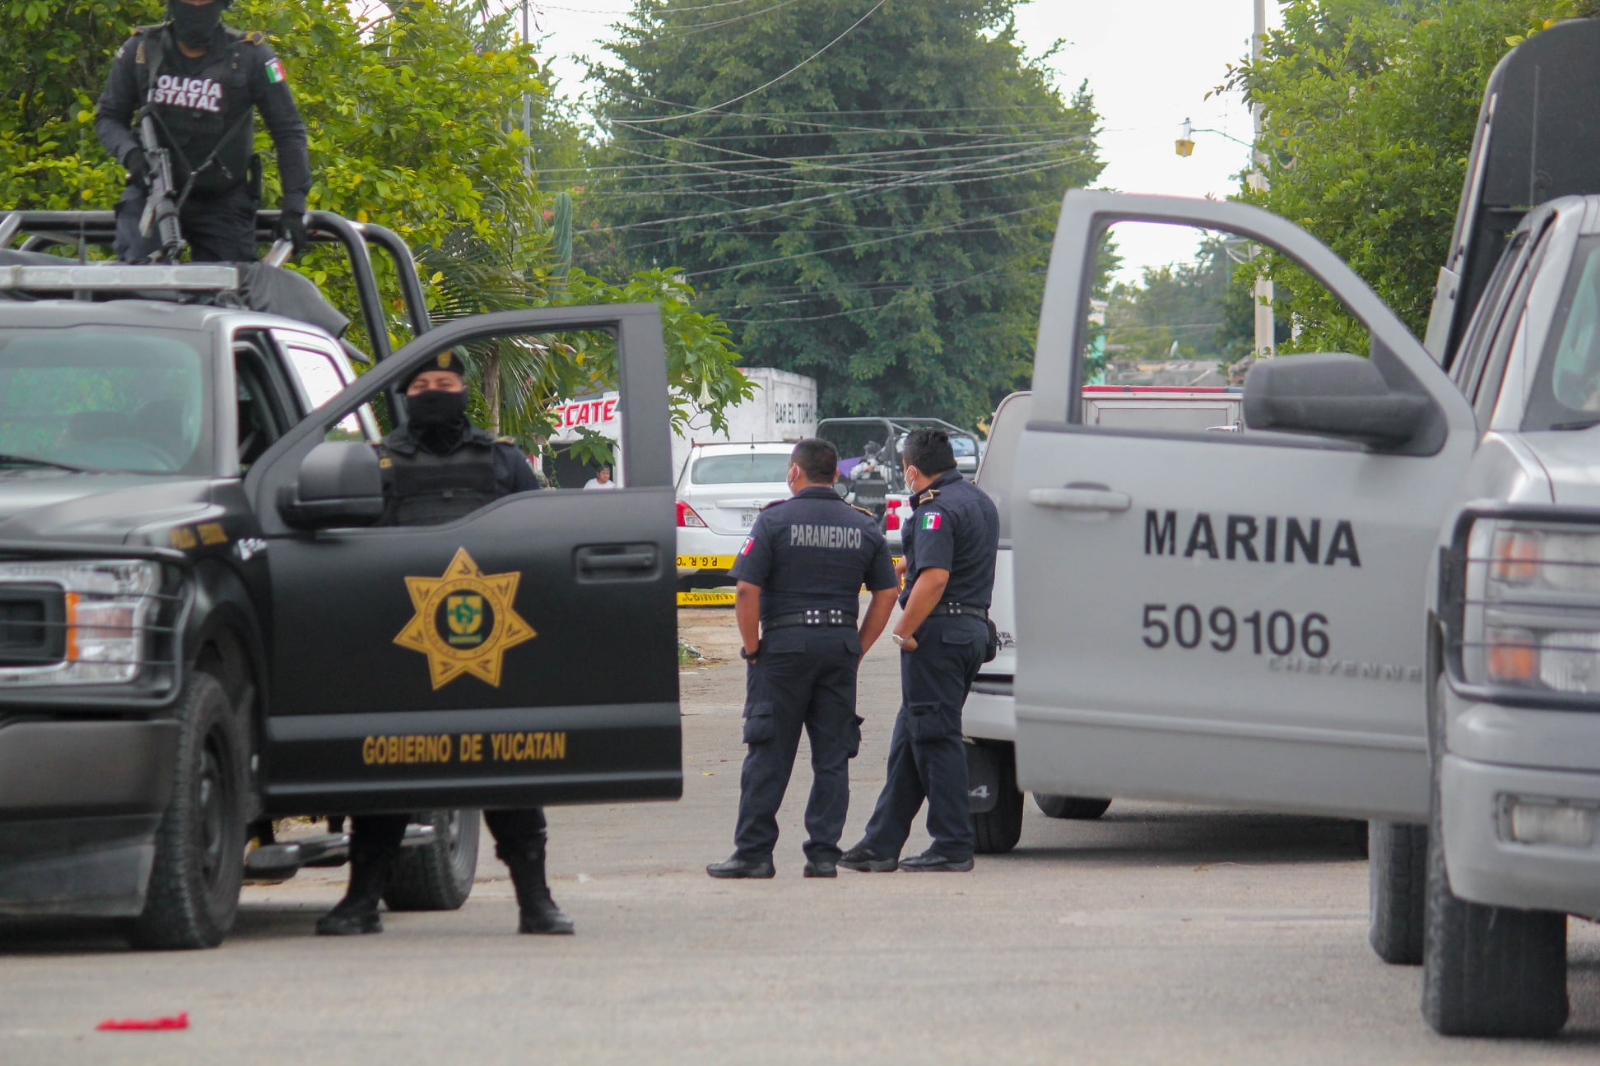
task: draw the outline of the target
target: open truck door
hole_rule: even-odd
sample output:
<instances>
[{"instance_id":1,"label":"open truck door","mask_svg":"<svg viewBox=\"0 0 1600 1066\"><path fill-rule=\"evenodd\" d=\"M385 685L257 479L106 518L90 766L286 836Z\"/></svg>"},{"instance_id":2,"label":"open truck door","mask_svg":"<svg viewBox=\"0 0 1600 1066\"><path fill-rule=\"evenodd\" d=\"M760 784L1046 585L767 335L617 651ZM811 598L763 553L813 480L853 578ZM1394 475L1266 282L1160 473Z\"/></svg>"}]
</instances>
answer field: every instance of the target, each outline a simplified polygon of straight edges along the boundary
<instances>
[{"instance_id":1,"label":"open truck door","mask_svg":"<svg viewBox=\"0 0 1600 1066\"><path fill-rule=\"evenodd\" d=\"M274 607L270 706L262 745L266 804L273 813L400 811L676 798L681 794L681 737L677 688L673 494L668 445L668 397L659 313L652 304L538 309L481 315L435 327L384 360L275 444L251 470L245 485L261 516L263 539L247 549L268 553ZM624 426L625 489L607 493L549 490L507 496L447 525L370 528L380 462L366 444L339 441L338 423L363 405L396 393L417 369L459 347L480 350L491 344L544 344L579 333L614 337Z\"/></svg>"},{"instance_id":2,"label":"open truck door","mask_svg":"<svg viewBox=\"0 0 1600 1066\"><path fill-rule=\"evenodd\" d=\"M1422 690L1426 657L1422 608L1436 538L1475 446L1473 413L1445 374L1369 287L1317 240L1277 216L1237 203L1073 191L1064 200L1050 265L1036 356L1032 410L1018 449L1011 496L1017 618L1016 747L1020 786L1048 793L1164 799L1349 816L1419 819L1427 808L1427 755ZM1187 226L1276 249L1339 299L1369 335L1370 360L1351 355L1301 356L1258 363L1246 388L1246 418L1255 432L1241 434L1085 425L1080 399L1097 256L1110 228L1123 223Z\"/></svg>"}]
</instances>

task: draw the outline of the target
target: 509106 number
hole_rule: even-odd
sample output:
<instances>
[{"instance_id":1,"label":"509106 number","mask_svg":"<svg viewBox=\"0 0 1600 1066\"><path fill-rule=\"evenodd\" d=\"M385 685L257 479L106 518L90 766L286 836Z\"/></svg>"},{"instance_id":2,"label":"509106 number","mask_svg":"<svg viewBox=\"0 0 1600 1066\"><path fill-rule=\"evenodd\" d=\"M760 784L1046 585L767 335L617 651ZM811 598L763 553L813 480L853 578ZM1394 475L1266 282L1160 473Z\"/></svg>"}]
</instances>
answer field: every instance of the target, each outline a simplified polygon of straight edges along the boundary
<instances>
[{"instance_id":1,"label":"509106 number","mask_svg":"<svg viewBox=\"0 0 1600 1066\"><path fill-rule=\"evenodd\" d=\"M1197 649L1203 642L1220 653L1247 650L1256 655L1287 656L1297 651L1313 659L1321 659L1329 654L1328 618L1320 612L1309 612L1297 621L1290 612L1283 610L1264 611L1259 609L1244 615L1222 605L1206 611L1192 604L1181 604L1172 609L1166 604L1145 604L1143 610L1143 642L1153 650L1173 645L1186 649Z\"/></svg>"}]
</instances>

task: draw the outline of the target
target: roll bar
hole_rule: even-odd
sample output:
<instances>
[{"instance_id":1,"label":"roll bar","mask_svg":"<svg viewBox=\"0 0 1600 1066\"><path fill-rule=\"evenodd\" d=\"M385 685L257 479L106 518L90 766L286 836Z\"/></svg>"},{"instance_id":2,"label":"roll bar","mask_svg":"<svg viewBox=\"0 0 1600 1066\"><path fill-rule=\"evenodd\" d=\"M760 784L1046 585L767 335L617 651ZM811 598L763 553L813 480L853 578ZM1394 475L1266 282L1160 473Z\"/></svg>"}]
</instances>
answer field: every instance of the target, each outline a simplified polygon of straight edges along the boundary
<instances>
[{"instance_id":1,"label":"roll bar","mask_svg":"<svg viewBox=\"0 0 1600 1066\"><path fill-rule=\"evenodd\" d=\"M425 298L410 249L396 233L381 225L355 222L330 212L314 211L307 214L307 224L312 242L341 244L350 263L362 317L375 362L387 358L392 352L383 306L369 254L369 245L380 247L394 263L409 324L415 336L431 329ZM8 247L20 234L23 238L19 251L35 251L54 245L111 247L116 235L116 215L110 211L13 211L0 216L0 251ZM255 234L258 243L271 244L280 211L258 211Z\"/></svg>"}]
</instances>

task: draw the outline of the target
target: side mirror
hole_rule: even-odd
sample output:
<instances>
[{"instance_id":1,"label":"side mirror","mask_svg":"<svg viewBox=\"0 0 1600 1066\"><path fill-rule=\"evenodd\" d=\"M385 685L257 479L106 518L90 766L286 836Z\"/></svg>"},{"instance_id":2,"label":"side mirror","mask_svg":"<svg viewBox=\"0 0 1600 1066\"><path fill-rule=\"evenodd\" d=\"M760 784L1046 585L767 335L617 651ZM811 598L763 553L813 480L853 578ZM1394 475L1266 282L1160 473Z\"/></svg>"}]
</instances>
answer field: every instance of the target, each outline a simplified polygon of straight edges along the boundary
<instances>
[{"instance_id":1,"label":"side mirror","mask_svg":"<svg viewBox=\"0 0 1600 1066\"><path fill-rule=\"evenodd\" d=\"M1413 439L1426 423L1431 401L1425 396L1392 391L1379 369L1368 360L1344 352L1288 356L1257 362L1250 368L1244 384L1244 423L1251 429L1310 434L1353 440L1382 451L1396 448Z\"/></svg>"},{"instance_id":2,"label":"side mirror","mask_svg":"<svg viewBox=\"0 0 1600 1066\"><path fill-rule=\"evenodd\" d=\"M284 486L280 493L279 510L285 522L293 528L307 530L370 525L383 514L385 504L379 460L373 448L365 442L336 441L320 443L303 459L295 486Z\"/></svg>"}]
</instances>

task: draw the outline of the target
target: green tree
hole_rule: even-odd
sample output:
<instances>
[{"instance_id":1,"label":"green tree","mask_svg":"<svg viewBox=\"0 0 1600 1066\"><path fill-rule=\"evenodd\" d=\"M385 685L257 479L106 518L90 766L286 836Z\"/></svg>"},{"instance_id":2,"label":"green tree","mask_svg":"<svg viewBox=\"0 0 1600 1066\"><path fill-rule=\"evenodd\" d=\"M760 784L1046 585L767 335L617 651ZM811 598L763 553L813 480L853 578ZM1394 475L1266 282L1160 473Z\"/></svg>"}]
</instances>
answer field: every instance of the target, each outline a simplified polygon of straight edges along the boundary
<instances>
[{"instance_id":1,"label":"green tree","mask_svg":"<svg viewBox=\"0 0 1600 1066\"><path fill-rule=\"evenodd\" d=\"M709 9L697 0L635 0L632 18L611 48L620 64L596 69L599 117L608 135L588 198L599 223L586 230L585 262L623 258L679 269L723 311L753 361L817 377L822 411L831 414L883 412L933 414L970 422L990 412L999 398L1028 380L1049 246L1062 193L1098 176L1093 103L1086 87L1063 99L1043 61L1029 61L1015 40L1012 17L1017 0L771 0L749 9Z\"/></svg>"},{"instance_id":2,"label":"green tree","mask_svg":"<svg viewBox=\"0 0 1600 1066\"><path fill-rule=\"evenodd\" d=\"M1283 26L1269 35L1260 65L1232 68L1227 87L1243 87L1262 114L1270 191L1240 194L1310 230L1350 264L1420 337L1425 327L1437 272L1445 259L1483 90L1493 66L1516 41L1561 17L1593 12L1595 0L1293 0L1283 5ZM1273 255L1256 261L1273 275L1279 289L1275 303L1281 317L1293 316L1299 335L1282 349L1366 351L1367 338L1325 289Z\"/></svg>"},{"instance_id":3,"label":"green tree","mask_svg":"<svg viewBox=\"0 0 1600 1066\"><path fill-rule=\"evenodd\" d=\"M1170 358L1212 360L1228 364L1251 353L1253 321L1247 296L1241 305L1233 278L1236 273L1246 273L1229 253L1241 254L1239 249L1221 238L1203 240L1193 261L1145 268L1139 283L1117 282L1109 292L1106 331L1109 346L1114 358L1150 361Z\"/></svg>"},{"instance_id":4,"label":"green tree","mask_svg":"<svg viewBox=\"0 0 1600 1066\"><path fill-rule=\"evenodd\" d=\"M703 399L714 415L748 392L724 325L695 307L693 290L653 272L616 285L571 272L543 218L548 206L528 171L529 143L521 128L523 94L533 99L536 140L562 159L578 158L574 127L547 100L532 47L514 40L508 15L487 17L482 0L412 0L374 21L361 22L343 0L238 0L230 14L231 24L266 31L285 64L307 125L314 179L310 207L387 224L419 252L435 318L542 304L647 300L659 302L668 331L669 378L681 396ZM160 0L0 0L10 17L0 44L0 68L20 72L0 90L0 204L34 208L110 208L121 188L123 174L93 139L92 112L113 53L133 27L163 18ZM518 345L484 353L481 415L527 441L544 434L551 399L615 383L613 348L605 336ZM341 257L330 250L315 250L297 265L349 312L354 310ZM267 166L265 202L277 202L276 167ZM398 301L389 307L394 330L405 339ZM256 146L271 160L271 139L261 130Z\"/></svg>"}]
</instances>

